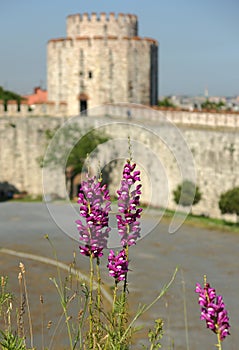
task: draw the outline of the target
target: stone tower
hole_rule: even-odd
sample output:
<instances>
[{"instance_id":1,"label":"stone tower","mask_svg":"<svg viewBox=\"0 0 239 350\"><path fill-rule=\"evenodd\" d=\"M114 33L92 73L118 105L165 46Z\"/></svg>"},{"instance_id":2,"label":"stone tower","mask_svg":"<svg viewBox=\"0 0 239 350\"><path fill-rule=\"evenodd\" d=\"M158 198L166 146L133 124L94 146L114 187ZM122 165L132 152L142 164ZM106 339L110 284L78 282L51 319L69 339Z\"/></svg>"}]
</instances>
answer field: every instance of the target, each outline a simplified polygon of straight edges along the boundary
<instances>
[{"instance_id":1,"label":"stone tower","mask_svg":"<svg viewBox=\"0 0 239 350\"><path fill-rule=\"evenodd\" d=\"M107 103L116 103L125 102L156 106L158 97L157 87L158 83L158 44L156 40L149 38L142 38L138 36L138 23L137 16L129 14L109 14L101 13L98 17L95 12L90 15L86 13L67 16L67 38L50 39L48 43L47 73L48 87L48 100L55 103L57 112L63 105L67 105L68 116L78 115L81 111Z\"/></svg>"}]
</instances>

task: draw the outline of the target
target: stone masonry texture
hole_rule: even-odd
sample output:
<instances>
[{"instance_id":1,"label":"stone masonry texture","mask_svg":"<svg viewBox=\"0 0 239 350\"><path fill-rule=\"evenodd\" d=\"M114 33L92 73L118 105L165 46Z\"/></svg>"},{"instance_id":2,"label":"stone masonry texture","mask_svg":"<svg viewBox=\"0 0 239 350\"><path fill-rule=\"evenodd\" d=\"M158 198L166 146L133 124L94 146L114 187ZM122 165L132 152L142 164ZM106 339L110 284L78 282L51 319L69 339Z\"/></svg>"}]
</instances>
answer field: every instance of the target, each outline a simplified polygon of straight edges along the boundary
<instances>
[{"instance_id":1,"label":"stone masonry texture","mask_svg":"<svg viewBox=\"0 0 239 350\"><path fill-rule=\"evenodd\" d=\"M158 67L158 44L155 39L138 37L138 21L137 16L129 14L108 14L102 13L98 16L94 13L90 15L86 14L71 15L67 17L67 38L49 39L47 50L47 72L48 99L55 104L55 114L59 113L61 104L66 103L68 116L76 116L85 108L89 109L107 103L119 103L123 102L136 103L147 105L156 105L158 97L157 87Z\"/></svg>"}]
</instances>

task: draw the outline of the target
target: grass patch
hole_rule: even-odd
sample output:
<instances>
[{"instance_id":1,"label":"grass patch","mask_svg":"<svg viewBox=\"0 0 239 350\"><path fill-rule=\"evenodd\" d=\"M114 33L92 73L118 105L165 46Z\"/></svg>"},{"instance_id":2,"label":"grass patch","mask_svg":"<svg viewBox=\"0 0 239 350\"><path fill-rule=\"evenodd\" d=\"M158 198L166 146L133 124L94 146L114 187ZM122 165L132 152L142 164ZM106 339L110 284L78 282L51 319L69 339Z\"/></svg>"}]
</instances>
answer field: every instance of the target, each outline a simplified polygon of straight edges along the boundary
<instances>
[{"instance_id":1,"label":"grass patch","mask_svg":"<svg viewBox=\"0 0 239 350\"><path fill-rule=\"evenodd\" d=\"M234 222L223 220L225 219L212 218L198 215L190 214L189 214L185 220L185 224L195 227L204 228L211 230L215 230L231 232L235 232L239 233L239 224ZM175 213L175 211L166 209L162 219L166 221L172 220L171 219ZM185 213L181 213L182 216ZM177 214L180 215L180 212Z\"/></svg>"},{"instance_id":2,"label":"grass patch","mask_svg":"<svg viewBox=\"0 0 239 350\"><path fill-rule=\"evenodd\" d=\"M42 202L43 200L43 199L42 195L27 195L22 198L15 198L11 199L11 202Z\"/></svg>"}]
</instances>

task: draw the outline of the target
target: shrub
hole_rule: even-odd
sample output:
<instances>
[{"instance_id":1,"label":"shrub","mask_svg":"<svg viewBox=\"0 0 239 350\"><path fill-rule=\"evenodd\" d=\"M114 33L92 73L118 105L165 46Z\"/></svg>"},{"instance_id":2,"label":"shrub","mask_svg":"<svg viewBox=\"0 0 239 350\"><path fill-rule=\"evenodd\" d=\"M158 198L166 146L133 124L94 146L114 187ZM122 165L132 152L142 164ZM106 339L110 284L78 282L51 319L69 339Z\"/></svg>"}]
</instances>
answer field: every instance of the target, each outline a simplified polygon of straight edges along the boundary
<instances>
[{"instance_id":1,"label":"shrub","mask_svg":"<svg viewBox=\"0 0 239 350\"><path fill-rule=\"evenodd\" d=\"M229 190L224 193L221 194L219 202L219 207L222 214L227 214L225 213L232 214L237 214L235 215L239 216L239 187L235 187L235 188Z\"/></svg>"},{"instance_id":2,"label":"shrub","mask_svg":"<svg viewBox=\"0 0 239 350\"><path fill-rule=\"evenodd\" d=\"M176 190L173 191L174 199L175 203L184 206L188 206L197 204L201 199L202 196L198 186L197 186L192 182L188 180L184 180L181 184L177 186Z\"/></svg>"}]
</instances>

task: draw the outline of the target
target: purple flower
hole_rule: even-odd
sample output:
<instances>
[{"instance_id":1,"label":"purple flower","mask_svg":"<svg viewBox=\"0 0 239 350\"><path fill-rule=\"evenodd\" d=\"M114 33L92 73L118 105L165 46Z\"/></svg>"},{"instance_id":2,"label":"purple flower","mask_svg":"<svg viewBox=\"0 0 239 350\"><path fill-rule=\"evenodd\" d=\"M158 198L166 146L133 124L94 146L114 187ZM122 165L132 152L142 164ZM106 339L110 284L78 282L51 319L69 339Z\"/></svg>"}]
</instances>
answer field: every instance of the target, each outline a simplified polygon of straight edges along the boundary
<instances>
[{"instance_id":1,"label":"purple flower","mask_svg":"<svg viewBox=\"0 0 239 350\"><path fill-rule=\"evenodd\" d=\"M123 176L120 189L117 191L118 197L118 207L120 214L116 215L118 227L118 231L121 237L121 243L123 247L129 246L135 244L138 237L140 237L140 224L138 220L141 216L142 208L136 208L140 205L141 184L135 185L137 181L140 181L140 171L135 171L136 164L131 164L129 159L125 165L124 164Z\"/></svg>"},{"instance_id":2,"label":"purple flower","mask_svg":"<svg viewBox=\"0 0 239 350\"><path fill-rule=\"evenodd\" d=\"M121 252L117 255L114 254L116 253L112 250L111 249L108 258L108 262L109 262L107 266L109 270L109 275L115 278L116 283L118 283L120 281L124 281L126 277L126 275L128 271L128 262L125 250L124 249L120 251Z\"/></svg>"},{"instance_id":3,"label":"purple flower","mask_svg":"<svg viewBox=\"0 0 239 350\"><path fill-rule=\"evenodd\" d=\"M110 201L109 192L106 187L106 185L102 185L101 181L97 180L96 177L87 177L87 180L82 182L80 191L78 197L78 202L80 205L80 214L84 219L83 223L81 219L76 221L77 225L80 235L80 240L84 242L86 246L80 246L80 253L86 256L101 257L103 254L103 249L107 247L107 240L109 235L110 229L108 226L110 206Z\"/></svg>"},{"instance_id":4,"label":"purple flower","mask_svg":"<svg viewBox=\"0 0 239 350\"><path fill-rule=\"evenodd\" d=\"M91 247L87 245L83 246L85 247L80 246L80 252L82 255L89 256L92 254L93 258L98 257L104 256L103 255L103 251L102 253L103 248L95 247L95 249L92 245Z\"/></svg>"},{"instance_id":5,"label":"purple flower","mask_svg":"<svg viewBox=\"0 0 239 350\"><path fill-rule=\"evenodd\" d=\"M203 289L199 283L197 282L195 292L199 294L199 300L198 302L201 307L201 319L206 321L207 328L211 329L214 333L219 334L220 340L224 340L229 333L229 327L230 329L228 313L225 307L222 296L220 295L217 296L214 288L211 288L209 283L206 283Z\"/></svg>"}]
</instances>

